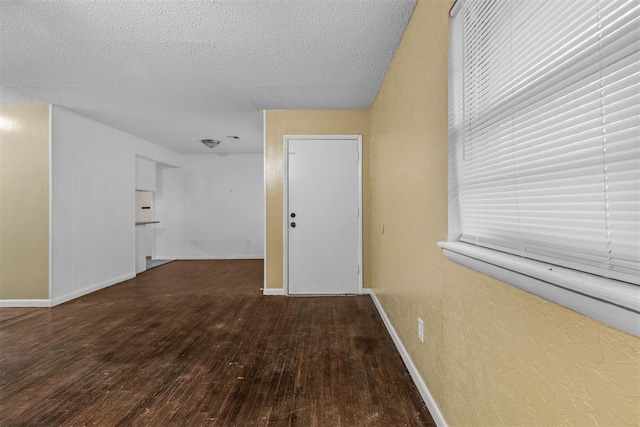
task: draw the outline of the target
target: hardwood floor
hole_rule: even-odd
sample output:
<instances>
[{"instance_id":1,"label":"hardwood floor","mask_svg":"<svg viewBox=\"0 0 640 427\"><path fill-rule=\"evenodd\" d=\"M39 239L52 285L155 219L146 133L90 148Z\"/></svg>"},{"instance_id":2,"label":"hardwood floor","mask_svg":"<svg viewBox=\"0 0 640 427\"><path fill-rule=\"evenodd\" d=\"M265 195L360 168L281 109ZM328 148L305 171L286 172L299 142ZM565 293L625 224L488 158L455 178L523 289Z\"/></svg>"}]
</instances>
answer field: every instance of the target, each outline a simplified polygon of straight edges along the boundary
<instances>
[{"instance_id":1,"label":"hardwood floor","mask_svg":"<svg viewBox=\"0 0 640 427\"><path fill-rule=\"evenodd\" d=\"M434 426L433 422L369 296L294 298L261 296L263 263L259 260L232 261L176 261L148 271L131 280L50 309L0 308L0 426L176 425L255 426L261 425L336 426Z\"/></svg>"}]
</instances>

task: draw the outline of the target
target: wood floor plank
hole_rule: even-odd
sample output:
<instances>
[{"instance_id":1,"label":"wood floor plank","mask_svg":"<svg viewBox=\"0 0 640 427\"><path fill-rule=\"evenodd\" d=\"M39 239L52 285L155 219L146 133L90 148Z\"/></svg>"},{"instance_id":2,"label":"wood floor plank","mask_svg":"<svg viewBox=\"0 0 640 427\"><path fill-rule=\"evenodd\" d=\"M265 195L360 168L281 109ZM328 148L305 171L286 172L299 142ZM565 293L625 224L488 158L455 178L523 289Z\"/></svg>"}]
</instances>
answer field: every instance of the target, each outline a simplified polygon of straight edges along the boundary
<instances>
[{"instance_id":1,"label":"wood floor plank","mask_svg":"<svg viewBox=\"0 0 640 427\"><path fill-rule=\"evenodd\" d=\"M128 281L52 308L0 308L0 426L192 426L435 426L369 296L296 298L261 296L263 265L261 260L234 260L230 261L177 261L152 269Z\"/></svg>"}]
</instances>

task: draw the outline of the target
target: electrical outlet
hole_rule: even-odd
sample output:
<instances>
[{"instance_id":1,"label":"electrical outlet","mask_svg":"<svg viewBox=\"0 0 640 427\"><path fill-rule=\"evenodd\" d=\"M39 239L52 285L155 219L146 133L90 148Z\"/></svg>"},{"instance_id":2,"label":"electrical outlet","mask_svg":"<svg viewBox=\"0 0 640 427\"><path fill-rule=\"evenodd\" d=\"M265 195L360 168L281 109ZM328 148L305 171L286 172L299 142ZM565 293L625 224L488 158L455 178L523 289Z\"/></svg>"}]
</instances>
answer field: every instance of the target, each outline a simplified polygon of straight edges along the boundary
<instances>
[{"instance_id":1,"label":"electrical outlet","mask_svg":"<svg viewBox=\"0 0 640 427\"><path fill-rule=\"evenodd\" d=\"M420 340L420 341L424 343L424 326L423 321L419 316L418 318L418 337Z\"/></svg>"}]
</instances>

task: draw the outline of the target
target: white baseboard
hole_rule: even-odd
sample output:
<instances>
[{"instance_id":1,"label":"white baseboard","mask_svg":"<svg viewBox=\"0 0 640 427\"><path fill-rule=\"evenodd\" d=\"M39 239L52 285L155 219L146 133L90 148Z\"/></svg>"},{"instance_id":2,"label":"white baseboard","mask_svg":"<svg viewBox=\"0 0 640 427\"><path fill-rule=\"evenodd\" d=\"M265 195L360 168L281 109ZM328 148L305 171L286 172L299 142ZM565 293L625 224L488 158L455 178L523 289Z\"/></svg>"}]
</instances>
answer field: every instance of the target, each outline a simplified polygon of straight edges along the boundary
<instances>
[{"instance_id":1,"label":"white baseboard","mask_svg":"<svg viewBox=\"0 0 640 427\"><path fill-rule=\"evenodd\" d=\"M156 256L153 260L243 260L260 259L264 259L264 255L232 255L226 256L181 256L177 257L163 256Z\"/></svg>"},{"instance_id":2,"label":"white baseboard","mask_svg":"<svg viewBox=\"0 0 640 427\"><path fill-rule=\"evenodd\" d=\"M125 275L105 281L99 283L70 293L68 293L59 297L53 298L51 306L55 306L99 290L133 278L137 275L134 273L130 273Z\"/></svg>"},{"instance_id":3,"label":"white baseboard","mask_svg":"<svg viewBox=\"0 0 640 427\"><path fill-rule=\"evenodd\" d=\"M51 299L0 299L0 307L51 307Z\"/></svg>"},{"instance_id":4,"label":"white baseboard","mask_svg":"<svg viewBox=\"0 0 640 427\"><path fill-rule=\"evenodd\" d=\"M263 288L263 295L268 296L285 296L286 294L284 290L284 288Z\"/></svg>"},{"instance_id":5,"label":"white baseboard","mask_svg":"<svg viewBox=\"0 0 640 427\"><path fill-rule=\"evenodd\" d=\"M363 288L363 293L370 295L381 317L399 352L414 382L427 406L427 407L437 426L442 427L447 427L447 424L435 400L429 391L425 383L395 330L374 292L372 288Z\"/></svg>"}]
</instances>

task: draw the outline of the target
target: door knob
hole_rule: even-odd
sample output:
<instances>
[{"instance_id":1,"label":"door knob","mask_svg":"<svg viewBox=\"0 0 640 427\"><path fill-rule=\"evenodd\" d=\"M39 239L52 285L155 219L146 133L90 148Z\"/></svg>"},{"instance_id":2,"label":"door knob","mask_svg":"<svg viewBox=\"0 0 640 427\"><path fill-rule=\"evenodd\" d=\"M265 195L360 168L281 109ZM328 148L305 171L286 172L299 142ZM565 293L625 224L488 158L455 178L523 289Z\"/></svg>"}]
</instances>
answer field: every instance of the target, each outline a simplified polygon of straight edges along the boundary
<instances>
[{"instance_id":1,"label":"door knob","mask_svg":"<svg viewBox=\"0 0 640 427\"><path fill-rule=\"evenodd\" d=\"M291 227L295 228L296 227L296 223L295 222L291 222Z\"/></svg>"},{"instance_id":2,"label":"door knob","mask_svg":"<svg viewBox=\"0 0 640 427\"><path fill-rule=\"evenodd\" d=\"M292 213L290 214L291 218L295 218L296 216L296 214L294 213Z\"/></svg>"}]
</instances>

